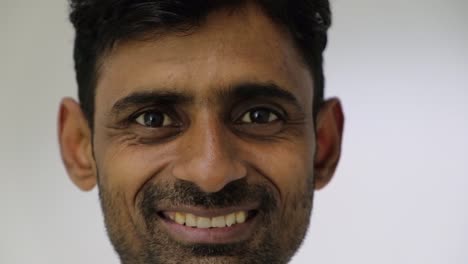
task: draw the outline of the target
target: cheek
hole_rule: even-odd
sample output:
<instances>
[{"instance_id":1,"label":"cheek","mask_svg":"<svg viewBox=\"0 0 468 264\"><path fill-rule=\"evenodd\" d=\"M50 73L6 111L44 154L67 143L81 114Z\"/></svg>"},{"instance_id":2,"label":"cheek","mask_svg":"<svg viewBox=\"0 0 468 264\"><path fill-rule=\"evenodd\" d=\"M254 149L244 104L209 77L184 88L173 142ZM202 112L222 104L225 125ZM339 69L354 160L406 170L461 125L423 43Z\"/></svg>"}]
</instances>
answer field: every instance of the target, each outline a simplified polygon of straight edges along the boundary
<instances>
[{"instance_id":1,"label":"cheek","mask_svg":"<svg viewBox=\"0 0 468 264\"><path fill-rule=\"evenodd\" d=\"M302 140L299 142L289 142L281 144L272 144L268 146L253 148L248 156L250 164L256 168L271 182L275 185L281 197L282 203L289 203L285 199L294 195L303 193L312 188L313 166L314 145L312 141L306 140Z\"/></svg>"},{"instance_id":2,"label":"cheek","mask_svg":"<svg viewBox=\"0 0 468 264\"><path fill-rule=\"evenodd\" d=\"M140 190L147 182L156 178L163 177L163 172L171 158L170 152L172 148L170 145L152 146L146 145L130 144L119 142L114 142L102 147L103 151L96 153L96 159L99 172L100 182L107 190L120 192L124 194L125 203L132 215L136 215L135 209L136 203L136 197Z\"/></svg>"},{"instance_id":3,"label":"cheek","mask_svg":"<svg viewBox=\"0 0 468 264\"><path fill-rule=\"evenodd\" d=\"M288 196L291 194L298 193L299 189L306 187L310 182L309 180L312 176L313 171L312 169L310 160L304 150L295 148L296 149L281 149L275 156L271 157L270 162L271 166L268 174L271 179L277 186L280 190L282 196Z\"/></svg>"},{"instance_id":4,"label":"cheek","mask_svg":"<svg viewBox=\"0 0 468 264\"><path fill-rule=\"evenodd\" d=\"M257 176L267 179L277 190L279 194L279 208L270 221L272 230L278 230L275 234L277 241L282 241L277 246L283 251L292 254L302 241L308 227L313 198L313 167L314 143L312 135L310 140L288 141L273 143L267 146L258 147L252 148L247 157L251 162L250 164L256 168L261 174Z\"/></svg>"}]
</instances>

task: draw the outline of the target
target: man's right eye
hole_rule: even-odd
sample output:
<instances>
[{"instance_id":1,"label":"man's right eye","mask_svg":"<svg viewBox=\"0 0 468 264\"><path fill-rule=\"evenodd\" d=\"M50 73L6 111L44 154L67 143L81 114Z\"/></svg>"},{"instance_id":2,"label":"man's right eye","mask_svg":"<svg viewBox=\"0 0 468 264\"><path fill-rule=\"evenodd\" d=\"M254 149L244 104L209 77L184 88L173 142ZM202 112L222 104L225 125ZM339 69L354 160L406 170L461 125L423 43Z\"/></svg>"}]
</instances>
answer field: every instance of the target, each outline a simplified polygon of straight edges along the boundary
<instances>
[{"instance_id":1,"label":"man's right eye","mask_svg":"<svg viewBox=\"0 0 468 264\"><path fill-rule=\"evenodd\" d=\"M135 118L135 122L143 126L154 128L164 127L173 125L174 123L172 119L166 114L161 112L155 111L147 111L142 113Z\"/></svg>"}]
</instances>

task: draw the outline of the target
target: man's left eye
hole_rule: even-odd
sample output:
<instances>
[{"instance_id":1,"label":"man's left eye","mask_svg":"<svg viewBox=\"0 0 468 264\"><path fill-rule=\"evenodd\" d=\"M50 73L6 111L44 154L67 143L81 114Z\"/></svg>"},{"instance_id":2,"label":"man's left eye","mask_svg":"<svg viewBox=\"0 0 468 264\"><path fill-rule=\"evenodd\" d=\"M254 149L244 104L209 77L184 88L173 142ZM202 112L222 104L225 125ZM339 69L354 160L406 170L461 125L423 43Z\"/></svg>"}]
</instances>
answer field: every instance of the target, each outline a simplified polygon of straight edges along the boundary
<instances>
[{"instance_id":1,"label":"man's left eye","mask_svg":"<svg viewBox=\"0 0 468 264\"><path fill-rule=\"evenodd\" d=\"M267 108L256 108L244 113L244 114L241 118L241 122L244 123L265 124L270 123L280 119L277 113Z\"/></svg>"},{"instance_id":2,"label":"man's left eye","mask_svg":"<svg viewBox=\"0 0 468 264\"><path fill-rule=\"evenodd\" d=\"M172 119L166 114L161 112L153 111L148 111L139 115L135 120L140 125L153 128L169 126L173 124L174 123Z\"/></svg>"}]
</instances>

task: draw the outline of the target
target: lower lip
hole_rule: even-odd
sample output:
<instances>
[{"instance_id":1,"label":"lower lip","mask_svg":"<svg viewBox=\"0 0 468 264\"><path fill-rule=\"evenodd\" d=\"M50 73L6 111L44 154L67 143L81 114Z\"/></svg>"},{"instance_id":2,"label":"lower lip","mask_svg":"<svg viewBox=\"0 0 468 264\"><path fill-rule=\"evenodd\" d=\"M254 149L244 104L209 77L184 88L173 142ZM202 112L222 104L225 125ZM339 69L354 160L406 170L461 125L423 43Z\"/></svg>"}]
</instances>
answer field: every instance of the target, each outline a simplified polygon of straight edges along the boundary
<instances>
[{"instance_id":1,"label":"lower lip","mask_svg":"<svg viewBox=\"0 0 468 264\"><path fill-rule=\"evenodd\" d=\"M257 216L254 217L241 224L236 224L230 227L216 228L195 228L182 225L176 223L171 220L160 218L163 225L170 235L176 240L184 243L195 244L226 244L244 241L252 235Z\"/></svg>"}]
</instances>

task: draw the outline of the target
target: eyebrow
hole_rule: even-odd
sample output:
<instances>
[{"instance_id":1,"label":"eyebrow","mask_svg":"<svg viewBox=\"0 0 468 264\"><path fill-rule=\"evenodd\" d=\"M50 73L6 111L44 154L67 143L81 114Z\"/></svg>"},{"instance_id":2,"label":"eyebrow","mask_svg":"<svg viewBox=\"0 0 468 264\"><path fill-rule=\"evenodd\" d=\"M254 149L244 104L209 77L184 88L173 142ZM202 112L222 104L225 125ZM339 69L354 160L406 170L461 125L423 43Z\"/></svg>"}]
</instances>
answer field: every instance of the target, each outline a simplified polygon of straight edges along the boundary
<instances>
[{"instance_id":1,"label":"eyebrow","mask_svg":"<svg viewBox=\"0 0 468 264\"><path fill-rule=\"evenodd\" d=\"M174 89L148 91L143 91L135 92L117 101L113 106L111 110L111 114L117 114L130 108L133 108L138 106L151 104L154 105L172 105L183 104L188 102L193 101L193 97L181 92L174 91Z\"/></svg>"},{"instance_id":2,"label":"eyebrow","mask_svg":"<svg viewBox=\"0 0 468 264\"><path fill-rule=\"evenodd\" d=\"M224 102L254 99L257 98L267 98L284 100L284 101L293 105L303 112L303 108L295 95L287 90L273 83L253 83L247 82L229 86L229 87L217 90L215 93L215 99ZM166 88L167 89L157 89L150 91L141 91L132 93L117 101L112 107L110 114L116 115L131 108L149 104L156 105L166 105L164 106L186 104L195 101L195 96L188 93Z\"/></svg>"},{"instance_id":3,"label":"eyebrow","mask_svg":"<svg viewBox=\"0 0 468 264\"><path fill-rule=\"evenodd\" d=\"M234 99L241 100L245 100L259 98L264 98L279 99L291 104L303 112L303 108L297 97L291 92L286 89L281 87L274 83L241 83L218 92L218 97L222 100L230 100Z\"/></svg>"}]
</instances>

